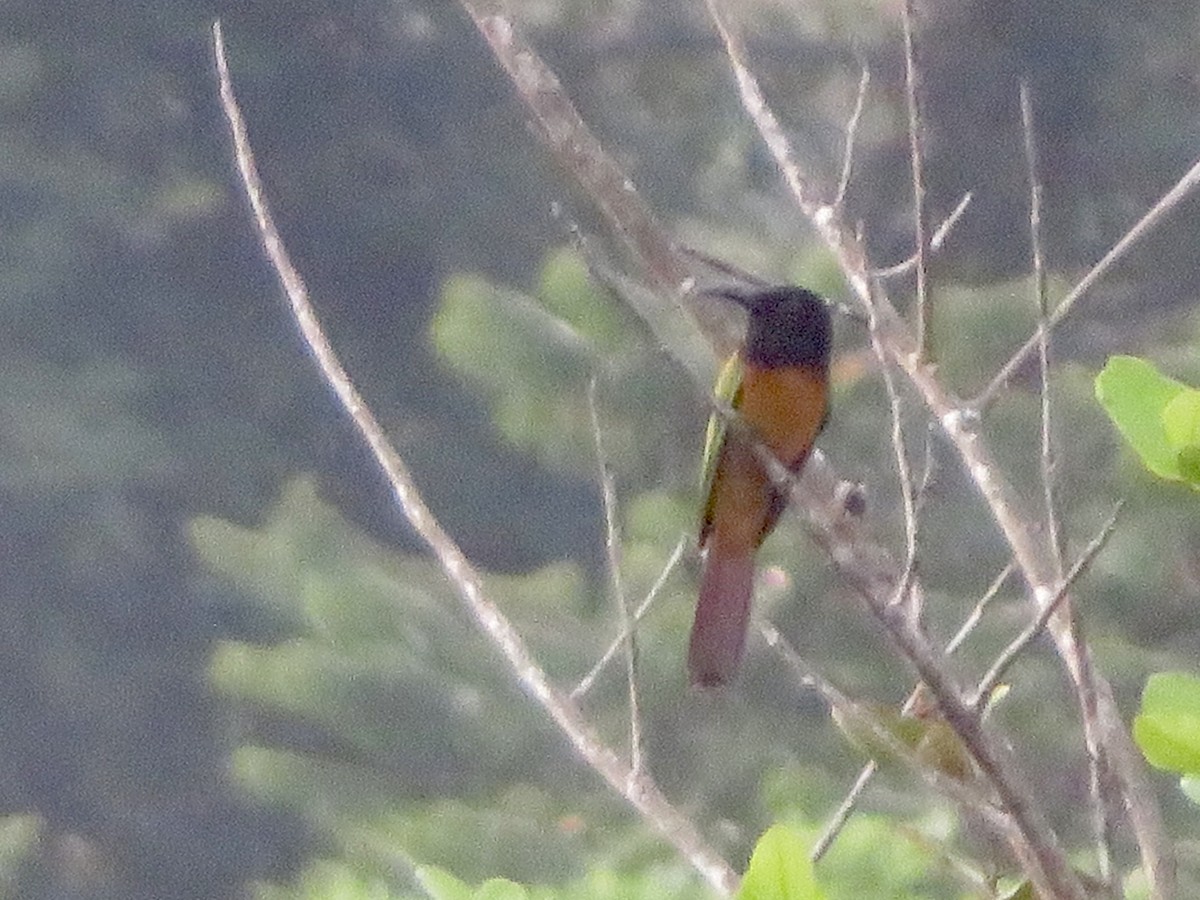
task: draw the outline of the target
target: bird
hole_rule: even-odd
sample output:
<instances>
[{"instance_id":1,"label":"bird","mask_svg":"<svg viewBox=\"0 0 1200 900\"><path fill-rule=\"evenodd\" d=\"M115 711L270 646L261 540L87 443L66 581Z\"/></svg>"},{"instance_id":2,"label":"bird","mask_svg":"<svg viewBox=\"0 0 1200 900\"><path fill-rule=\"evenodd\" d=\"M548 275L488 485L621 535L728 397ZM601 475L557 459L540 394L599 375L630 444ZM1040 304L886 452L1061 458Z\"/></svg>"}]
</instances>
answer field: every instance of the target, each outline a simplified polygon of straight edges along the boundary
<instances>
[{"instance_id":1,"label":"bird","mask_svg":"<svg viewBox=\"0 0 1200 900\"><path fill-rule=\"evenodd\" d=\"M701 567L698 600L687 653L690 684L702 688L716 688L730 681L738 669L745 644L753 591L755 554L787 506L790 492L774 483L760 455L764 447L792 474L800 473L827 418L832 327L829 306L820 296L802 287L784 285L747 289L722 288L705 292L738 303L749 315L744 343L726 365L717 383L717 397L731 404L744 427L727 427L724 416L714 415L710 420L705 451L705 501L699 536Z\"/></svg>"}]
</instances>

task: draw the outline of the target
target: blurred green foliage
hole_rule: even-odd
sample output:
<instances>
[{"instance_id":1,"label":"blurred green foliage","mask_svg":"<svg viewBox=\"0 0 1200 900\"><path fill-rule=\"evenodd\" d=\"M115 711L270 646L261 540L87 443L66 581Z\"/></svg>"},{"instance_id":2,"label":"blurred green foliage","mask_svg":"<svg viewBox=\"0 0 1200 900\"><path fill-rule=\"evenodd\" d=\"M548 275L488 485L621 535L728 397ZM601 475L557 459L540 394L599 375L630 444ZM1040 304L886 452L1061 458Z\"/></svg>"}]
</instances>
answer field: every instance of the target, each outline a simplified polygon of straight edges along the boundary
<instances>
[{"instance_id":1,"label":"blurred green foliage","mask_svg":"<svg viewBox=\"0 0 1200 900\"><path fill-rule=\"evenodd\" d=\"M1151 363L1135 357L1118 356L1110 359L1096 378L1096 396L1118 429L1138 454L1148 469L1157 476L1171 480L1197 481L1180 458L1187 448L1196 444L1193 409L1195 405L1194 394L1185 384L1161 374Z\"/></svg>"},{"instance_id":2,"label":"blurred green foliage","mask_svg":"<svg viewBox=\"0 0 1200 900\"><path fill-rule=\"evenodd\" d=\"M1134 736L1146 757L1154 766L1184 775L1194 782L1200 777L1200 676L1181 672L1164 672L1153 675L1147 682L1142 698L1141 708L1133 724Z\"/></svg>"},{"instance_id":3,"label":"blurred green foliage","mask_svg":"<svg viewBox=\"0 0 1200 900\"><path fill-rule=\"evenodd\" d=\"M774 825L763 834L756 844L737 896L738 900L823 900L827 896L819 887L808 855L810 847L796 831L785 825Z\"/></svg>"}]
</instances>

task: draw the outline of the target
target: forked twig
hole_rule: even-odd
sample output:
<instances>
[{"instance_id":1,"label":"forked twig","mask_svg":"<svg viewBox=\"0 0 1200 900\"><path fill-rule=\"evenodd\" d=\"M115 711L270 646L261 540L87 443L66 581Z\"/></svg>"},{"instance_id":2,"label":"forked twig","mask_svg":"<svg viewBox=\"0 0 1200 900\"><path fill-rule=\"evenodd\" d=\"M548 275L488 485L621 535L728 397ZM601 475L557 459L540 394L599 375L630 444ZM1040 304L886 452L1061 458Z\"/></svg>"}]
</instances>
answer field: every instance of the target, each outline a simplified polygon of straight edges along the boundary
<instances>
[{"instance_id":1,"label":"forked twig","mask_svg":"<svg viewBox=\"0 0 1200 900\"><path fill-rule=\"evenodd\" d=\"M811 859L815 862L825 854L852 814L861 795L878 769L877 764L873 759L863 767L837 809L827 822L810 853ZM973 608L945 649L947 656L955 653L980 621L986 609L997 595L1015 567L1011 560L998 575ZM922 690L919 686L912 691L902 707L902 712L909 712Z\"/></svg>"},{"instance_id":2,"label":"forked twig","mask_svg":"<svg viewBox=\"0 0 1200 900\"><path fill-rule=\"evenodd\" d=\"M810 853L811 859L815 862L825 854L852 814L861 795L878 769L877 763L873 760L864 765L838 808L829 819ZM946 647L946 655L954 654L980 621L986 609L997 595L1014 568L1014 564L1010 561L993 581ZM910 694L902 708L902 712L908 712L920 694L921 689L919 685Z\"/></svg>"},{"instance_id":3,"label":"forked twig","mask_svg":"<svg viewBox=\"0 0 1200 900\"><path fill-rule=\"evenodd\" d=\"M1190 194L1200 185L1200 161L1197 161L1111 248L1058 304L1048 320L1051 331L1066 318L1081 298L1143 239L1147 236ZM1035 332L1001 368L988 385L969 405L981 412L991 405L1016 370L1038 346L1039 337Z\"/></svg>"},{"instance_id":4,"label":"forked twig","mask_svg":"<svg viewBox=\"0 0 1200 900\"><path fill-rule=\"evenodd\" d=\"M302 335L321 372L368 445L388 479L398 503L410 523L427 544L477 624L503 655L520 684L554 721L582 759L666 838L716 890L727 896L735 890L739 878L717 852L709 846L693 823L672 806L651 779L634 771L628 763L604 743L570 697L555 687L534 659L519 633L485 593L480 575L424 503L408 469L350 379L322 331L303 281L292 263L270 213L250 145L246 126L233 92L220 24L213 25L213 46L220 83L221 103L232 134L238 169L264 249L284 289Z\"/></svg>"},{"instance_id":5,"label":"forked twig","mask_svg":"<svg viewBox=\"0 0 1200 900\"><path fill-rule=\"evenodd\" d=\"M599 675L628 639L633 630L654 603L671 574L681 559L690 538L684 536L679 539L651 588L632 616L628 626L623 628L594 665L570 693L571 699L577 701L587 694Z\"/></svg>"},{"instance_id":6,"label":"forked twig","mask_svg":"<svg viewBox=\"0 0 1200 900\"><path fill-rule=\"evenodd\" d=\"M1069 595L1070 588L1091 563L1106 543L1115 528L1124 501L1118 503L1108 519L1061 582L1058 588L1042 606L1038 614L1018 637L1014 639L995 661L973 692L971 704L978 708L982 708L1009 668L1021 653L1046 630L1047 625Z\"/></svg>"},{"instance_id":7,"label":"forked twig","mask_svg":"<svg viewBox=\"0 0 1200 900\"><path fill-rule=\"evenodd\" d=\"M605 450L596 397L596 380L594 376L589 382L587 395L604 510L607 560L614 603L617 607L622 632L629 635L623 643L625 660L630 723L630 764L634 773L641 774L644 766L639 697L637 685L638 647L635 627L621 573L620 535L617 519L617 506L615 486Z\"/></svg>"},{"instance_id":8,"label":"forked twig","mask_svg":"<svg viewBox=\"0 0 1200 900\"><path fill-rule=\"evenodd\" d=\"M929 239L928 246L931 251L939 251L952 231L954 227L965 213L973 198L973 193L968 191L962 197L954 209L937 227ZM916 267L918 259L915 254L906 259L893 265L878 269L871 269L868 274L874 279L883 280L896 277L907 273Z\"/></svg>"},{"instance_id":9,"label":"forked twig","mask_svg":"<svg viewBox=\"0 0 1200 900\"><path fill-rule=\"evenodd\" d=\"M968 781L951 777L936 766L932 766L918 759L911 748L903 744L895 734L871 712L853 701L824 677L799 654L775 627L768 622L756 618L755 623L766 643L777 651L802 685L813 688L825 699L829 706L858 728L862 728L890 754L903 763L929 785L983 818L989 826L1003 833L1012 828L1012 823L1004 813Z\"/></svg>"}]
</instances>

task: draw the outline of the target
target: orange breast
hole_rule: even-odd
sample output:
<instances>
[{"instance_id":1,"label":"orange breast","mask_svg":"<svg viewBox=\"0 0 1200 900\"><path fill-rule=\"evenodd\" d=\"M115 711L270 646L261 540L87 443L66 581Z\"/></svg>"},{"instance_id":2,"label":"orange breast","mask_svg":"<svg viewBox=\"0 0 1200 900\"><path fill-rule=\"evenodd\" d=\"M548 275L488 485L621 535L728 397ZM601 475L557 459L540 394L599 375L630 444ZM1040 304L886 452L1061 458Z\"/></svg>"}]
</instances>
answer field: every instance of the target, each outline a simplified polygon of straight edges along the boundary
<instances>
[{"instance_id":1,"label":"orange breast","mask_svg":"<svg viewBox=\"0 0 1200 900\"><path fill-rule=\"evenodd\" d=\"M827 398L826 382L822 373L803 367L761 369L746 365L739 394L738 413L785 466L795 472L802 466L824 421ZM775 489L766 470L759 462L751 445L732 430L727 431L711 486L701 538L702 545L712 542L728 551L747 551L757 547L772 529L786 504L786 498Z\"/></svg>"},{"instance_id":2,"label":"orange breast","mask_svg":"<svg viewBox=\"0 0 1200 900\"><path fill-rule=\"evenodd\" d=\"M761 369L746 364L741 385L741 401L737 410L745 422L754 428L759 437L784 465L790 468L804 461L822 425L826 412L827 392L825 375L806 367L788 367L773 369Z\"/></svg>"}]
</instances>

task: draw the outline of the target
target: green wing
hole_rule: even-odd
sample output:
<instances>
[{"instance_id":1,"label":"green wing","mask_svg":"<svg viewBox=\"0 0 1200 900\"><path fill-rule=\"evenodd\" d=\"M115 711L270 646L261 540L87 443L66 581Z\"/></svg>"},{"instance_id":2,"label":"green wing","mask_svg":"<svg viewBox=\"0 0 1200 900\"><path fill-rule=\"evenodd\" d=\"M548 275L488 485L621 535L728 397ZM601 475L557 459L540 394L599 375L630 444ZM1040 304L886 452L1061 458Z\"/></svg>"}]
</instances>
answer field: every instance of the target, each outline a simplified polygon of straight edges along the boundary
<instances>
[{"instance_id":1,"label":"green wing","mask_svg":"<svg viewBox=\"0 0 1200 900\"><path fill-rule=\"evenodd\" d=\"M726 428L725 418L713 412L708 420L704 450L702 458L702 474L701 483L706 492L710 487ZM728 358L720 370L713 391L714 398L723 404L736 408L739 400L738 393L742 378L742 366L740 354L735 353Z\"/></svg>"},{"instance_id":2,"label":"green wing","mask_svg":"<svg viewBox=\"0 0 1200 900\"><path fill-rule=\"evenodd\" d=\"M713 486L727 426L724 418L714 412L710 417L707 428L702 468L702 484L705 496L705 501L698 545L703 547L707 539L713 513ZM743 370L740 354L734 354L724 363L714 386L714 398L736 409L740 402L740 389Z\"/></svg>"}]
</instances>

